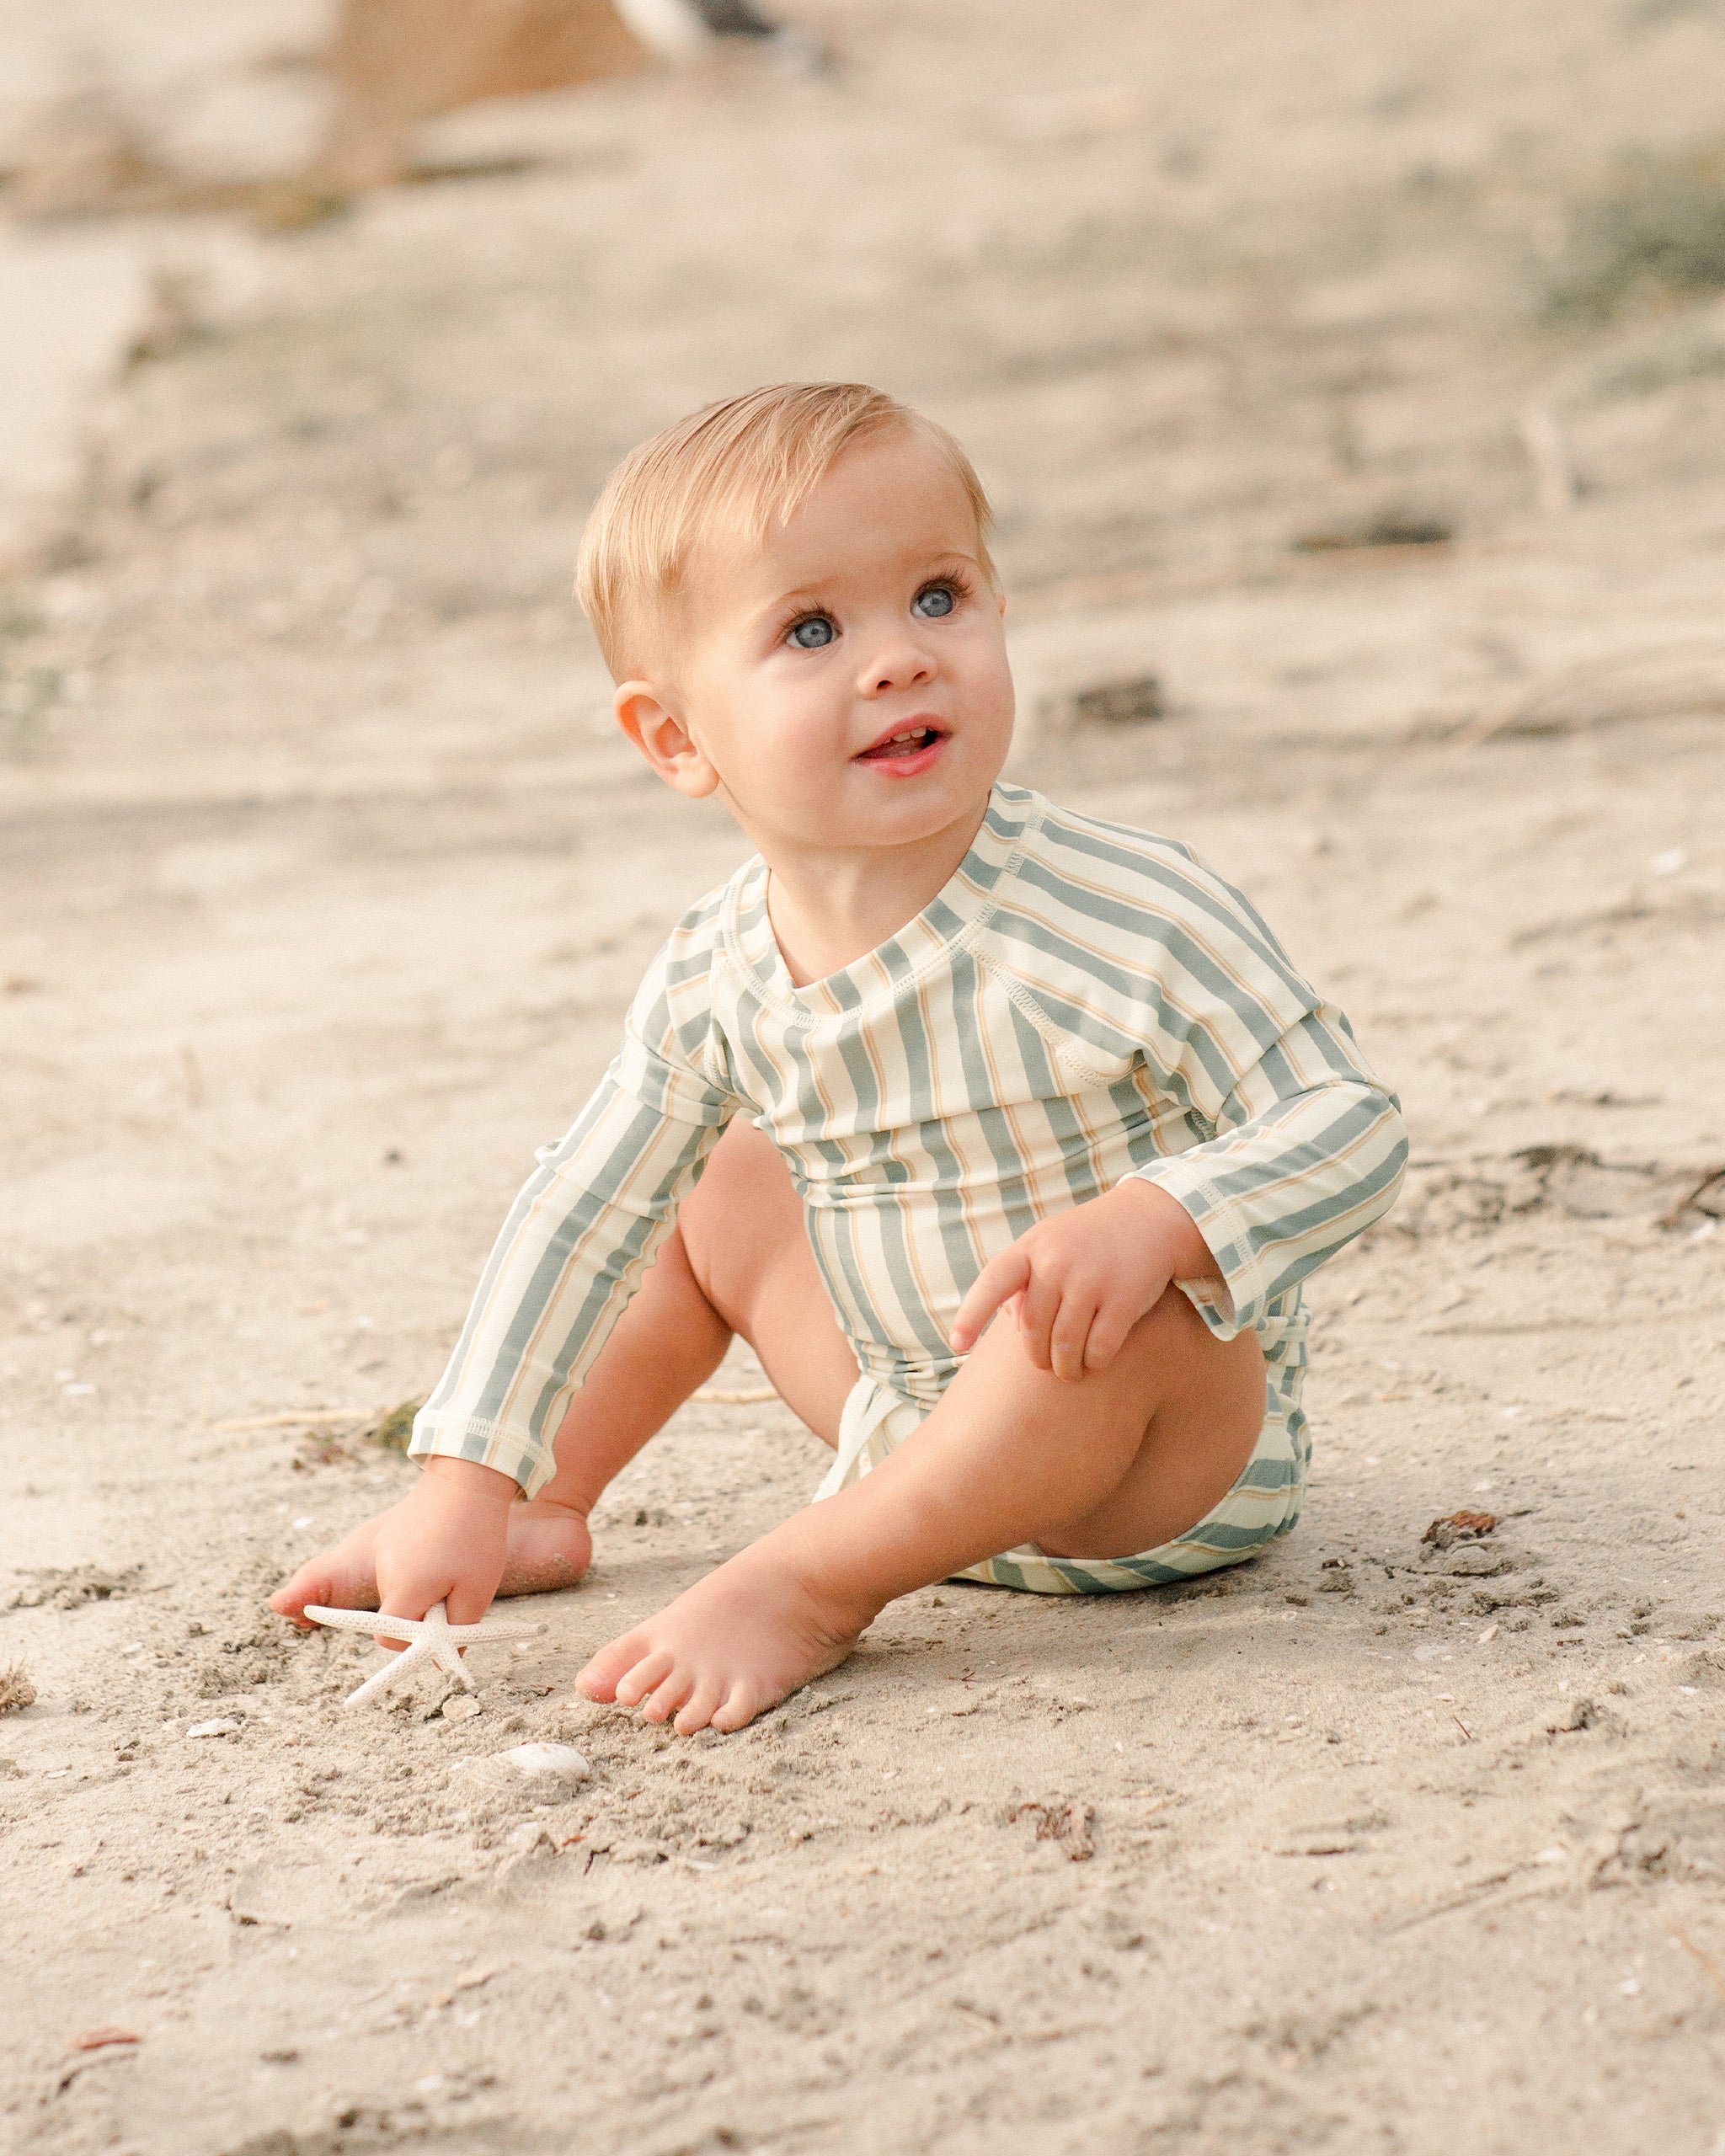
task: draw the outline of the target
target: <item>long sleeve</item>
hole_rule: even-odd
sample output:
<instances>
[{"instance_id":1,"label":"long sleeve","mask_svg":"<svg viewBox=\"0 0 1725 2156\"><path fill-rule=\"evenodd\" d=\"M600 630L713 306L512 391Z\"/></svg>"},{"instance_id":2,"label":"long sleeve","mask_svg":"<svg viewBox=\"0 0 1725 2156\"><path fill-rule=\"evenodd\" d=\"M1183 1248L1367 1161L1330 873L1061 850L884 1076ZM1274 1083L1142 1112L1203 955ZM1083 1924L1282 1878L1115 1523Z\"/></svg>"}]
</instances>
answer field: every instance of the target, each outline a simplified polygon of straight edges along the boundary
<instances>
[{"instance_id":1,"label":"long sleeve","mask_svg":"<svg viewBox=\"0 0 1725 2156\"><path fill-rule=\"evenodd\" d=\"M1133 1172L1167 1191L1192 1214L1226 1283L1231 1310L1223 1310L1193 1295L1207 1322L1223 1337L1260 1323L1271 1304L1389 1209L1403 1179L1407 1147L1397 1102L1365 1068L1340 1012L1322 1004L1277 1035L1262 1055L1242 1070L1205 1120L1217 1134Z\"/></svg>"},{"instance_id":2,"label":"long sleeve","mask_svg":"<svg viewBox=\"0 0 1725 2156\"><path fill-rule=\"evenodd\" d=\"M555 1436L569 1405L674 1224L678 1206L739 1105L708 1054L704 968L700 950L680 952L675 937L645 980L629 1015L622 1050L568 1135L541 1155L541 1165L518 1196L489 1255L448 1368L415 1421L410 1453L468 1460L511 1476L531 1497L552 1477Z\"/></svg>"},{"instance_id":3,"label":"long sleeve","mask_svg":"<svg viewBox=\"0 0 1725 2156\"><path fill-rule=\"evenodd\" d=\"M1151 1138L1130 1172L1167 1189L1193 1216L1217 1262L1228 1295L1206 1302L1195 1283L1187 1289L1210 1326L1223 1337L1263 1324L1271 1305L1389 1209L1404 1175L1407 1145L1397 1102L1365 1061L1343 1016L1299 975L1248 901L1175 842L1057 814L1044 824L1045 857L1022 869L1013 915L996 926L1011 937L1015 971L1072 1076L1134 1084L1150 1111Z\"/></svg>"}]
</instances>

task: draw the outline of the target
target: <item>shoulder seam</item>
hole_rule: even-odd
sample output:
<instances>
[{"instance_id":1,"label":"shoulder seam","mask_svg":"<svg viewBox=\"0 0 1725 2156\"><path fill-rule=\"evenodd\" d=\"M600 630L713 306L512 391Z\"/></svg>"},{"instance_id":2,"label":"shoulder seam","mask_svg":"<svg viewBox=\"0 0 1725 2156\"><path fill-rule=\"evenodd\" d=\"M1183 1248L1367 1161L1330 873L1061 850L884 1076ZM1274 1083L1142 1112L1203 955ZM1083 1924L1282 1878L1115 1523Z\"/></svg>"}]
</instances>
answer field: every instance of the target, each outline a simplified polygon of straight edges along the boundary
<instances>
[{"instance_id":1,"label":"shoulder seam","mask_svg":"<svg viewBox=\"0 0 1725 2156\"><path fill-rule=\"evenodd\" d=\"M1114 1075L1073 1054L1070 1041L1042 1008L1033 992L1000 961L978 950L972 953L979 968L997 980L1012 1003L1030 1023L1058 1066L1102 1083L1109 1082Z\"/></svg>"}]
</instances>

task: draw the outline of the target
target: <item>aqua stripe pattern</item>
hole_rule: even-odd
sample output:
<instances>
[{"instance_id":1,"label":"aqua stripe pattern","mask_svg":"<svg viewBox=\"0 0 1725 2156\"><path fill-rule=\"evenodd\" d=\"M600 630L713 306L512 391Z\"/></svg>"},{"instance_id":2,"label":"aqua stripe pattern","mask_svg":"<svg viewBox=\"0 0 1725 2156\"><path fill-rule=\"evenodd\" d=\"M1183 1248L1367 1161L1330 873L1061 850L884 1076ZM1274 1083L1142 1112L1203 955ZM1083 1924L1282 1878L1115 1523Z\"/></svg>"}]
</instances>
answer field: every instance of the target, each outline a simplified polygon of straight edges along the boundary
<instances>
[{"instance_id":1,"label":"aqua stripe pattern","mask_svg":"<svg viewBox=\"0 0 1725 2156\"><path fill-rule=\"evenodd\" d=\"M1036 1221L1140 1176L1167 1189L1197 1221L1226 1285L1182 1283L1218 1337L1254 1330L1270 1369L1266 1419L1283 1433L1251 1467L1290 1525L1310 1446L1299 1403L1306 1323L1300 1283L1391 1204L1405 1168L1406 1140L1397 1105L1363 1059L1344 1017L1303 980L1247 902L1178 842L1058 808L1025 788L996 785L971 850L932 905L891 939L838 973L799 988L786 970L768 920L766 866L756 857L682 918L640 986L615 1061L568 1135L543 1151L490 1254L449 1366L416 1422L412 1452L474 1460L537 1492L553 1472L552 1445L563 1415L731 1117L744 1113L772 1137L790 1168L822 1276L865 1383L921 1417L935 1405L958 1366L947 1340L958 1305L982 1267ZM1240 1523L1213 1529L1220 1552Z\"/></svg>"},{"instance_id":2,"label":"aqua stripe pattern","mask_svg":"<svg viewBox=\"0 0 1725 2156\"><path fill-rule=\"evenodd\" d=\"M1298 1524L1311 1447L1298 1394L1305 1362L1306 1312L1290 1314L1266 1358L1266 1412L1250 1458L1232 1486L1205 1516L1175 1540L1154 1550L1113 1559L1062 1557L1028 1544L980 1561L953 1576L955 1580L1044 1594L1100 1594L1172 1584L1247 1559ZM814 1494L817 1502L854 1484L919 1428L926 1412L863 1379L846 1401L835 1463Z\"/></svg>"}]
</instances>

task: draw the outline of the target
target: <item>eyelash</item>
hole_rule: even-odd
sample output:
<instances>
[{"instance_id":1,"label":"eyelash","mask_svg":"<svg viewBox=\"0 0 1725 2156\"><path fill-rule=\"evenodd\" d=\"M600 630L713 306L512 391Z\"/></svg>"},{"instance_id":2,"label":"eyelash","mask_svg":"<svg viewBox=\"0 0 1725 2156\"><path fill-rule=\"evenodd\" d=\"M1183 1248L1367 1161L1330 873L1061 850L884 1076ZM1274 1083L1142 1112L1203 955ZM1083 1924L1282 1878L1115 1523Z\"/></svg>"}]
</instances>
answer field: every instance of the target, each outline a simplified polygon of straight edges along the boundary
<instances>
[{"instance_id":1,"label":"eyelash","mask_svg":"<svg viewBox=\"0 0 1725 2156\"><path fill-rule=\"evenodd\" d=\"M920 589L916 595L918 599L929 590L943 590L951 592L956 602L968 600L972 595L973 587L969 579L959 574L952 574L932 579Z\"/></svg>"},{"instance_id":2,"label":"eyelash","mask_svg":"<svg viewBox=\"0 0 1725 2156\"><path fill-rule=\"evenodd\" d=\"M951 592L956 603L962 603L972 596L973 586L968 579L957 573L932 579L918 589L915 597L920 599L927 591L943 590ZM804 610L785 622L779 633L779 643L788 643L797 630L806 622L814 620L834 620L826 609L815 607Z\"/></svg>"}]
</instances>

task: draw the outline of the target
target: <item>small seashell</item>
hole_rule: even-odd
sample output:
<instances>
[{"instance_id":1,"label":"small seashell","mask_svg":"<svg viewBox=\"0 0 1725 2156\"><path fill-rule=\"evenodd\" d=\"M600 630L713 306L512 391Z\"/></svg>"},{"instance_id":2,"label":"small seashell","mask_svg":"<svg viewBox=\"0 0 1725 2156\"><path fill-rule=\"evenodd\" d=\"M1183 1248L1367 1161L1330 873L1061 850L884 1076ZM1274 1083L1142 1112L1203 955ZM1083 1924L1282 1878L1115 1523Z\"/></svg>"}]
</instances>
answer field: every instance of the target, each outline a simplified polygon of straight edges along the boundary
<instances>
[{"instance_id":1,"label":"small seashell","mask_svg":"<svg viewBox=\"0 0 1725 2156\"><path fill-rule=\"evenodd\" d=\"M191 1725L184 1733L190 1738L213 1738L239 1732L244 1725L236 1719L224 1718L208 1721Z\"/></svg>"},{"instance_id":2,"label":"small seashell","mask_svg":"<svg viewBox=\"0 0 1725 2156\"><path fill-rule=\"evenodd\" d=\"M457 1770L467 1779L492 1790L517 1793L532 1801L553 1801L573 1790L590 1776L590 1761L575 1748L558 1742L529 1742L495 1753L472 1758L461 1763Z\"/></svg>"}]
</instances>

